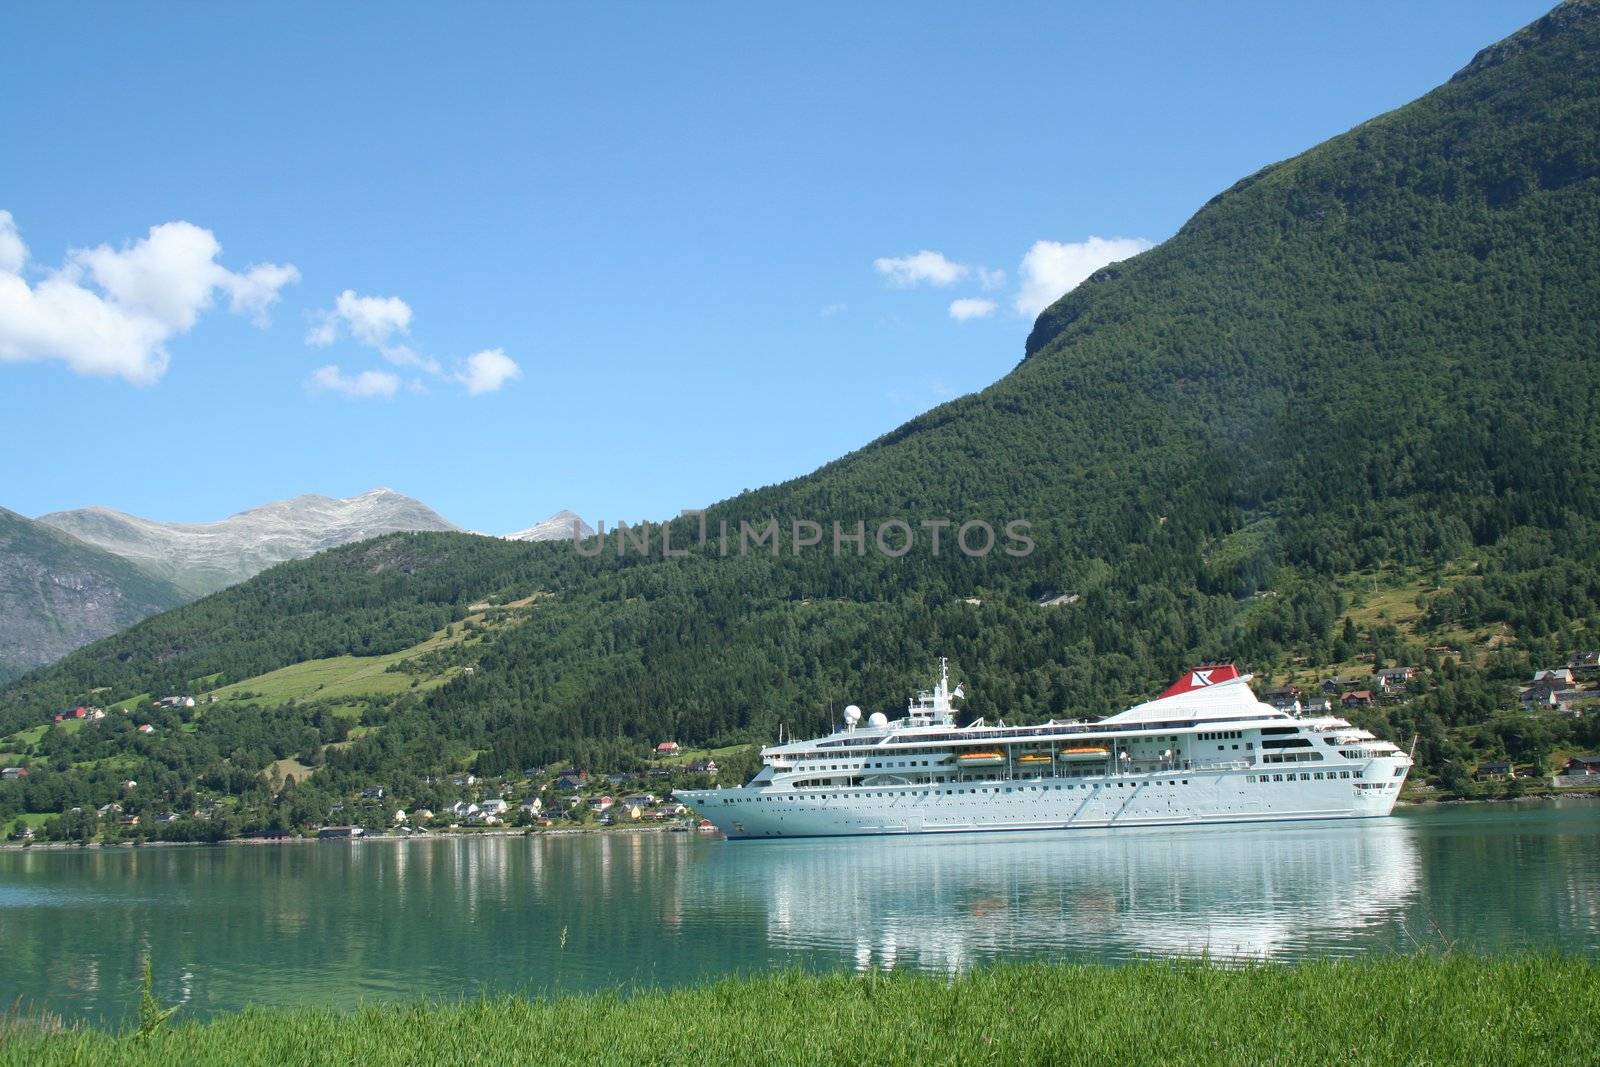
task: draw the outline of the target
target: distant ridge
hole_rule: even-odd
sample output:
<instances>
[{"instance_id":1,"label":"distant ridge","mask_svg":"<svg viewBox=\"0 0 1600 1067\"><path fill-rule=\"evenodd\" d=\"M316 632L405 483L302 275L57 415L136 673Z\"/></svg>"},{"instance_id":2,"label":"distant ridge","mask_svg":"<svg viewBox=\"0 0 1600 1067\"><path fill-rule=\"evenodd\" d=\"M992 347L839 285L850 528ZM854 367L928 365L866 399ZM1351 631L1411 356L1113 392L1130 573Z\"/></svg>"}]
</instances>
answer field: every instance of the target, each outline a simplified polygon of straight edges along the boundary
<instances>
[{"instance_id":1,"label":"distant ridge","mask_svg":"<svg viewBox=\"0 0 1600 1067\"><path fill-rule=\"evenodd\" d=\"M574 527L578 530L577 539L589 538L595 531L575 513L569 510L561 510L541 522L520 531L504 535L505 540L522 541L549 541L574 539Z\"/></svg>"},{"instance_id":2,"label":"distant ridge","mask_svg":"<svg viewBox=\"0 0 1600 1067\"><path fill-rule=\"evenodd\" d=\"M417 500L383 487L344 500L311 494L254 507L217 522L198 524L164 523L96 506L41 515L38 521L136 564L147 572L172 583L190 597L201 596L242 581L277 563L303 558L335 546L395 532L410 531L456 531L457 527Z\"/></svg>"}]
</instances>

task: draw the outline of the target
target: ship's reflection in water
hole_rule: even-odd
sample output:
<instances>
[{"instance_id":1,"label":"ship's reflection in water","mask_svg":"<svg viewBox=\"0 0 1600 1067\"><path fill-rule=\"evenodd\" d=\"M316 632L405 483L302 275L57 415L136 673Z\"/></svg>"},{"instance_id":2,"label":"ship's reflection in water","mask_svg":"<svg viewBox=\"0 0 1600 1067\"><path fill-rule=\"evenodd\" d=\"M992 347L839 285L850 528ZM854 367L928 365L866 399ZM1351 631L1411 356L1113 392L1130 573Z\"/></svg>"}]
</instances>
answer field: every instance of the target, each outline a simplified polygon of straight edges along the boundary
<instances>
[{"instance_id":1,"label":"ship's reflection in water","mask_svg":"<svg viewBox=\"0 0 1600 1067\"><path fill-rule=\"evenodd\" d=\"M1122 958L1203 954L1227 960L1363 952L1378 946L1406 950L1434 937L1430 929L1409 930L1404 912L1416 900L1421 864L1412 828L1400 820L1375 822L1163 831L1031 833L999 838L970 836L747 843L730 847L719 863L705 865L693 899L724 914L747 910L762 918L773 949L844 957L860 968L904 966L954 972L988 961L1034 957Z\"/></svg>"}]
</instances>

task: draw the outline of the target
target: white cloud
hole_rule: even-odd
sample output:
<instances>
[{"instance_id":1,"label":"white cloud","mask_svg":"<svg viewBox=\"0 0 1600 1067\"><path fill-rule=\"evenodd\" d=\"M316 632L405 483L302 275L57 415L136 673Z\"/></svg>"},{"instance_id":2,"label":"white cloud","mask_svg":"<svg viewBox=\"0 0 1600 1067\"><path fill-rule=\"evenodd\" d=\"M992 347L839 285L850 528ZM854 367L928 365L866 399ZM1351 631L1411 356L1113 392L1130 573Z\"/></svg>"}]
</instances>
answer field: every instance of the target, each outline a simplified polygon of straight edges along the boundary
<instances>
[{"instance_id":1,"label":"white cloud","mask_svg":"<svg viewBox=\"0 0 1600 1067\"><path fill-rule=\"evenodd\" d=\"M1020 289L1014 301L1015 311L1024 316L1034 316L1105 265L1128 258L1153 246L1143 238L1104 238L1092 236L1083 242L1063 243L1045 240L1037 241L1025 255L1019 267Z\"/></svg>"},{"instance_id":2,"label":"white cloud","mask_svg":"<svg viewBox=\"0 0 1600 1067\"><path fill-rule=\"evenodd\" d=\"M821 317L833 317L843 314L848 311L848 304L844 303L834 303L823 306L820 310Z\"/></svg>"},{"instance_id":3,"label":"white cloud","mask_svg":"<svg viewBox=\"0 0 1600 1067\"><path fill-rule=\"evenodd\" d=\"M466 387L468 394L479 395L499 390L507 382L521 377L522 372L518 364L504 353L503 349L496 348L478 352L470 356L464 361L465 369L456 375L457 380Z\"/></svg>"},{"instance_id":4,"label":"white cloud","mask_svg":"<svg viewBox=\"0 0 1600 1067\"><path fill-rule=\"evenodd\" d=\"M422 355L408 345L385 345L379 348L380 354L390 363L399 366L416 367L431 375L440 376L443 372L441 365L436 359Z\"/></svg>"},{"instance_id":5,"label":"white cloud","mask_svg":"<svg viewBox=\"0 0 1600 1067\"><path fill-rule=\"evenodd\" d=\"M278 302L280 290L286 285L298 282L302 276L293 265L260 264L249 267L244 274L233 274L222 282L222 287L230 294L230 311L236 314L248 315L259 328L269 324L267 313L270 306Z\"/></svg>"},{"instance_id":6,"label":"white cloud","mask_svg":"<svg viewBox=\"0 0 1600 1067\"><path fill-rule=\"evenodd\" d=\"M990 317L996 310L998 305L994 300L979 298L963 298L953 301L949 306L950 317L958 321L967 321L973 319Z\"/></svg>"},{"instance_id":7,"label":"white cloud","mask_svg":"<svg viewBox=\"0 0 1600 1067\"><path fill-rule=\"evenodd\" d=\"M367 346L381 349L397 335L408 335L413 313L409 305L399 297L362 296L347 288L337 297L334 308L316 313L316 323L306 336L307 343L316 347L327 347L337 340L342 330L347 329L354 339Z\"/></svg>"},{"instance_id":8,"label":"white cloud","mask_svg":"<svg viewBox=\"0 0 1600 1067\"><path fill-rule=\"evenodd\" d=\"M29 256L11 213L0 210L0 361L60 359L77 373L119 377L144 385L159 380L170 362L164 345L171 337L189 331L220 289L230 295L230 308L264 325L267 311L283 287L299 279L298 271L289 265L256 264L239 275L215 262L222 249L212 232L181 220L154 226L143 239L119 250L106 245L69 252L64 265L31 285L23 276Z\"/></svg>"},{"instance_id":9,"label":"white cloud","mask_svg":"<svg viewBox=\"0 0 1600 1067\"><path fill-rule=\"evenodd\" d=\"M337 365L326 365L313 372L308 383L312 390L318 392L333 392L347 397L360 399L380 397L386 398L393 397L401 385L398 376L389 372L369 370L346 376Z\"/></svg>"},{"instance_id":10,"label":"white cloud","mask_svg":"<svg viewBox=\"0 0 1600 1067\"><path fill-rule=\"evenodd\" d=\"M938 252L924 249L914 254L900 257L884 257L873 260L874 270L886 277L891 285L902 288L911 287L925 283L937 286L948 286L966 275L970 270L969 266L951 261Z\"/></svg>"},{"instance_id":11,"label":"white cloud","mask_svg":"<svg viewBox=\"0 0 1600 1067\"><path fill-rule=\"evenodd\" d=\"M20 274L27 257L28 251L9 211L0 210L0 273Z\"/></svg>"},{"instance_id":12,"label":"white cloud","mask_svg":"<svg viewBox=\"0 0 1600 1067\"><path fill-rule=\"evenodd\" d=\"M1004 287L1007 276L1005 271L1001 269L993 269L980 266L977 270L978 279L981 289L986 292L992 292Z\"/></svg>"}]
</instances>

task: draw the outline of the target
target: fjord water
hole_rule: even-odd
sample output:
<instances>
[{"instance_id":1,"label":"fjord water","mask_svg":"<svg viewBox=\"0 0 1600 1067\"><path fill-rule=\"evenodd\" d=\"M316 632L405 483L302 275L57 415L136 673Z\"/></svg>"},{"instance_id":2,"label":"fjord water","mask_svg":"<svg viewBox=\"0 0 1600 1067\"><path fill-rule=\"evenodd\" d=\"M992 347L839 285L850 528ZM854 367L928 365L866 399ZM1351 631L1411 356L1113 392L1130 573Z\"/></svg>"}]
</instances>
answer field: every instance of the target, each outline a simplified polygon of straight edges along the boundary
<instances>
[{"instance_id":1,"label":"fjord water","mask_svg":"<svg viewBox=\"0 0 1600 1067\"><path fill-rule=\"evenodd\" d=\"M194 1018L255 1005L332 1005L516 991L547 993L671 984L777 967L834 968L896 967L946 973L1005 959L1128 959L1208 952L1212 957L1286 959L1441 949L1600 952L1600 803L1571 800L1404 810L1384 821L1229 828L731 843L694 834L628 834L318 842L254 846L0 853L0 996L77 1020L120 1026L132 1013L142 958L153 958L158 996Z\"/></svg>"}]
</instances>

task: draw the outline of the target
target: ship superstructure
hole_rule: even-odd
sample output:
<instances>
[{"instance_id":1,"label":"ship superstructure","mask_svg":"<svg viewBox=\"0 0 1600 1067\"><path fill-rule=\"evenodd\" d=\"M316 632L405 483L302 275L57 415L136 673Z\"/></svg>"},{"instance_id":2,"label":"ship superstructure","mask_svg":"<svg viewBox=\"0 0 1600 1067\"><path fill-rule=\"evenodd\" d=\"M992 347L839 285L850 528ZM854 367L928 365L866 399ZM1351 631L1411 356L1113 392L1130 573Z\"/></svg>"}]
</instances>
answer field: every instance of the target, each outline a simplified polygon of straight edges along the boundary
<instances>
[{"instance_id":1,"label":"ship superstructure","mask_svg":"<svg viewBox=\"0 0 1600 1067\"><path fill-rule=\"evenodd\" d=\"M746 786L676 793L731 838L747 838L1089 828L1376 817L1390 814L1413 761L1399 748L1336 716L1296 717L1260 702L1235 665L1211 665L1190 670L1157 698L1096 722L1071 720L1019 727L977 720L959 727L954 702L964 695L951 687L943 660L937 686L913 697L900 719L876 713L862 723L860 708L847 707L843 727L824 737L776 744L762 749L763 768Z\"/></svg>"}]
</instances>

